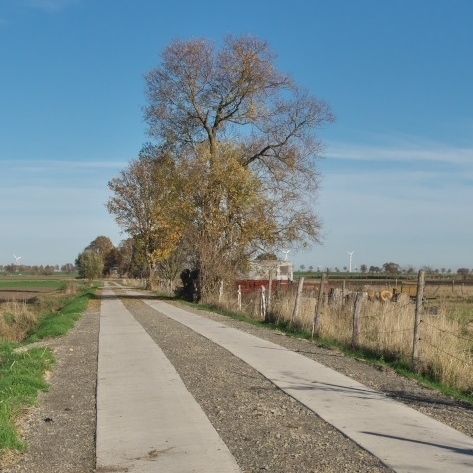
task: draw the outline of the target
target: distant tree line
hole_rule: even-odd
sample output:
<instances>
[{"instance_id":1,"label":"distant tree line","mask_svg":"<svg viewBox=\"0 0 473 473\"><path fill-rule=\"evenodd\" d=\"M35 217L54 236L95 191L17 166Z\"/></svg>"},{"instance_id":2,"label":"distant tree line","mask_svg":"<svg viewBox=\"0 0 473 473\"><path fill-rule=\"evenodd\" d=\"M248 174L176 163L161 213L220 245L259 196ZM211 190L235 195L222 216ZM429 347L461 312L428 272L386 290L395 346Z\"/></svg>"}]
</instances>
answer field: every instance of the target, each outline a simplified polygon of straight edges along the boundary
<instances>
[{"instance_id":1,"label":"distant tree line","mask_svg":"<svg viewBox=\"0 0 473 473\"><path fill-rule=\"evenodd\" d=\"M25 274L38 275L51 275L58 272L69 274L73 273L76 269L72 263L68 263L61 266L57 265L20 265L12 263L8 265L0 265L0 271L3 271L8 274L21 273Z\"/></svg>"},{"instance_id":2,"label":"distant tree line","mask_svg":"<svg viewBox=\"0 0 473 473\"><path fill-rule=\"evenodd\" d=\"M84 248L77 258L75 262L80 278L90 279L94 279L113 276L131 278L148 279L150 275L147 267L144 244L137 238L128 238L121 241L118 246L114 246L110 238L106 236L98 236ZM182 270L185 265L185 260L179 259L176 253L173 257L169 257L164 261L159 263L157 268L161 278L173 281Z\"/></svg>"},{"instance_id":3,"label":"distant tree line","mask_svg":"<svg viewBox=\"0 0 473 473\"><path fill-rule=\"evenodd\" d=\"M365 264L361 264L359 268L355 269L354 273L369 274L385 274L389 275L410 274L416 273L416 268L409 266L406 268L402 268L399 264L392 262L386 262L381 267L377 266L368 266ZM444 268L438 269L426 266L421 268L428 275L451 275L453 270ZM473 269L471 270L463 267L457 269L456 274L462 278L467 279L471 276L473 276ZM324 268L323 271L334 272L342 272L339 268L335 267L333 270L330 268ZM299 267L300 271L306 271L306 267L302 263ZM314 270L313 266L308 266L307 271L312 272ZM348 268L344 266L343 271L347 272ZM320 266L317 271L320 272Z\"/></svg>"}]
</instances>

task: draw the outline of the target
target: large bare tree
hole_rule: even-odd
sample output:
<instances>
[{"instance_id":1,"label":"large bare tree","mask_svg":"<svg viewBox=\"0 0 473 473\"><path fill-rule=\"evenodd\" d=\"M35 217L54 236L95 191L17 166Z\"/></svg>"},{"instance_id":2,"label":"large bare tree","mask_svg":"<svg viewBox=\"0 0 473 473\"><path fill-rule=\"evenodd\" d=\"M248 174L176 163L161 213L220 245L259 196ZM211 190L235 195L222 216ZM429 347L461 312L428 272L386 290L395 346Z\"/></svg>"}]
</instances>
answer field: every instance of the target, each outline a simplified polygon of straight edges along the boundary
<instances>
[{"instance_id":1,"label":"large bare tree","mask_svg":"<svg viewBox=\"0 0 473 473\"><path fill-rule=\"evenodd\" d=\"M161 64L146 75L148 105L144 110L150 133L161 146L169 151L179 167L194 170L187 174L195 184L190 190L195 210L193 225L197 238L196 252L201 274L204 299L210 299L215 285L224 275L219 274L217 262L229 263L227 269L257 250L271 251L281 245L305 246L319 240L320 220L314 208L318 187L316 160L323 148L314 133L317 128L333 121L333 116L328 105L297 85L289 75L279 72L274 65L275 57L267 43L253 37L227 37L219 49L206 39L173 42L163 51Z\"/></svg>"}]
</instances>

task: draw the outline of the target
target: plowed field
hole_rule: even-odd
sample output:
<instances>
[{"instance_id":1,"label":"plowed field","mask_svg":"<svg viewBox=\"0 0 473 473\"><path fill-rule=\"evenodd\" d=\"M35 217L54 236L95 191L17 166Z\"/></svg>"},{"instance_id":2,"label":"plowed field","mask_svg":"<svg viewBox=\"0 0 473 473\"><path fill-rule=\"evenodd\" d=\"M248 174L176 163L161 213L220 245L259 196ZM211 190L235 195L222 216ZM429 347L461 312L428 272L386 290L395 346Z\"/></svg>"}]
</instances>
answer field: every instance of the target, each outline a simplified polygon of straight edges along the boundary
<instances>
[{"instance_id":1,"label":"plowed field","mask_svg":"<svg viewBox=\"0 0 473 473\"><path fill-rule=\"evenodd\" d=\"M39 287L35 288L21 287L10 288L6 287L0 289L0 302L13 301L20 301L29 300L42 293L47 293L51 292L55 290L55 288L49 287Z\"/></svg>"}]
</instances>

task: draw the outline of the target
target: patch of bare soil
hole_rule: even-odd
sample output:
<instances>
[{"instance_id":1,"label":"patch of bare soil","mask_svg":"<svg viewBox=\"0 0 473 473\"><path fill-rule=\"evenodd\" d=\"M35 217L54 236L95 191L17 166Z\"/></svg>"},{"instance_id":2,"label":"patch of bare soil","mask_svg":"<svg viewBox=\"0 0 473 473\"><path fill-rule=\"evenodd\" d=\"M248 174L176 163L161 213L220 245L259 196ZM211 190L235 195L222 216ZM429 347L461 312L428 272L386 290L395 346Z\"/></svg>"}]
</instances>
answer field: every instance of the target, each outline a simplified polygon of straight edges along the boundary
<instances>
[{"instance_id":1,"label":"patch of bare soil","mask_svg":"<svg viewBox=\"0 0 473 473\"><path fill-rule=\"evenodd\" d=\"M0 291L0 302L19 301L27 301L32 299L41 294L53 292L56 289L48 288L37 288L33 289L23 288L2 288Z\"/></svg>"}]
</instances>

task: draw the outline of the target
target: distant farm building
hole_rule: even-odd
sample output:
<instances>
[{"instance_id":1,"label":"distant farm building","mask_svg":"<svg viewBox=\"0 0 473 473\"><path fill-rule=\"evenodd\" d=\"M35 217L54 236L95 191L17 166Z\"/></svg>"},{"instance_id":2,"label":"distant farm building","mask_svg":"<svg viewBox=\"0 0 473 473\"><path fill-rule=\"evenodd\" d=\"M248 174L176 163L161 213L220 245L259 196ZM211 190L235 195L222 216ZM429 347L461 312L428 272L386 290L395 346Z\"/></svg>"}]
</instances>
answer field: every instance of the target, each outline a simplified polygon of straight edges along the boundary
<instances>
[{"instance_id":1,"label":"distant farm building","mask_svg":"<svg viewBox=\"0 0 473 473\"><path fill-rule=\"evenodd\" d=\"M272 281L272 286L275 288L287 288L292 284L293 278L293 263L289 261L271 260L255 260L250 263L250 271L236 280L236 284L240 286L242 293L249 293L257 291L263 286L268 288L270 278Z\"/></svg>"}]
</instances>

